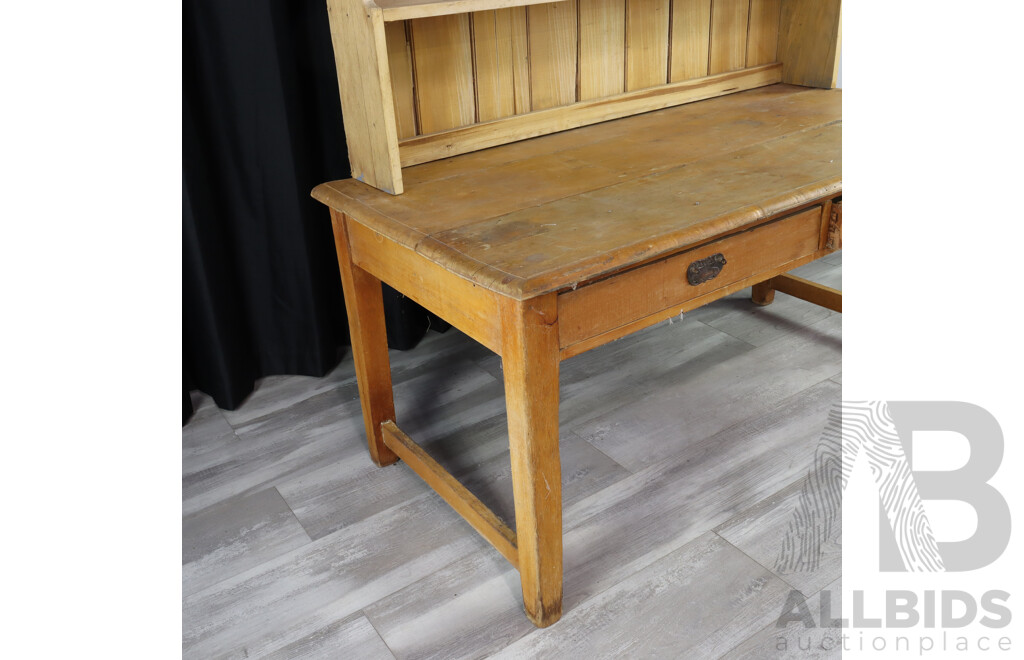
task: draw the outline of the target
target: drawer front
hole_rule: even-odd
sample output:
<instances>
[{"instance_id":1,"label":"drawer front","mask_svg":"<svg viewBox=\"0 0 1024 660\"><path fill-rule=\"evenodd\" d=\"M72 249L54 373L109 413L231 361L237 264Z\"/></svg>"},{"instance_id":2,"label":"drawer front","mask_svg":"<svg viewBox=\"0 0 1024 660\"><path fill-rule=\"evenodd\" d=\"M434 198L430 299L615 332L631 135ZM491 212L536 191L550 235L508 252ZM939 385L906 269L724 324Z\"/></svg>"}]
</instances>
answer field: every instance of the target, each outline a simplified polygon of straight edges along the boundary
<instances>
[{"instance_id":1,"label":"drawer front","mask_svg":"<svg viewBox=\"0 0 1024 660\"><path fill-rule=\"evenodd\" d=\"M763 273L769 278L779 267L818 252L822 229L822 206L811 208L648 265L613 276L559 296L560 347L565 348L671 309L677 313L703 304L714 298L713 294Z\"/></svg>"},{"instance_id":2,"label":"drawer front","mask_svg":"<svg viewBox=\"0 0 1024 660\"><path fill-rule=\"evenodd\" d=\"M833 201L831 205L828 229L826 240L825 249L831 251L841 250L842 246L842 202L841 198Z\"/></svg>"}]
</instances>

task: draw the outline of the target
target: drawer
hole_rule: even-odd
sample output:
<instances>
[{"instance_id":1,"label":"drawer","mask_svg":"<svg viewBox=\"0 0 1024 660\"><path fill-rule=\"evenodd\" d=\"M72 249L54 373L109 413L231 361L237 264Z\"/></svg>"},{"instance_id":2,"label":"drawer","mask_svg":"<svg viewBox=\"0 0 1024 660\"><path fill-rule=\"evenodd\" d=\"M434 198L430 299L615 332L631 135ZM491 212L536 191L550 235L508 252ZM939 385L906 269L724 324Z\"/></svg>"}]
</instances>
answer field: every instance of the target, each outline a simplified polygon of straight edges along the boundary
<instances>
[{"instance_id":1,"label":"drawer","mask_svg":"<svg viewBox=\"0 0 1024 660\"><path fill-rule=\"evenodd\" d=\"M574 354L605 342L600 341L579 350L564 350L574 345L607 334L614 334L608 341L627 332L615 333L616 329L623 328L630 332L650 324L641 321L657 315L650 323L669 317L665 310L671 310L673 314L695 308L730 292L779 273L785 264L816 254L822 235L822 206L816 206L656 262L603 279L559 296L559 340L563 353Z\"/></svg>"},{"instance_id":2,"label":"drawer","mask_svg":"<svg viewBox=\"0 0 1024 660\"><path fill-rule=\"evenodd\" d=\"M831 251L841 250L842 246L842 201L840 197L831 203L828 231L826 239L825 249Z\"/></svg>"}]
</instances>

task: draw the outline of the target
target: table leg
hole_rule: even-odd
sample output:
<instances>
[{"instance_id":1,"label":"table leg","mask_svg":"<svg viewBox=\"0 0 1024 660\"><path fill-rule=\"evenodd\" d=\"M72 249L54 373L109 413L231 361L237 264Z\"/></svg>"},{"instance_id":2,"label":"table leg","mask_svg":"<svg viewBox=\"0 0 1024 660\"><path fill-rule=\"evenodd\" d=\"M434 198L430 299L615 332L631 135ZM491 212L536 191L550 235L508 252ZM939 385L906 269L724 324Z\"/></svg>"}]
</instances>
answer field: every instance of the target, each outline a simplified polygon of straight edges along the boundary
<instances>
[{"instance_id":1,"label":"table leg","mask_svg":"<svg viewBox=\"0 0 1024 660\"><path fill-rule=\"evenodd\" d=\"M752 302L758 305L765 306L773 302L775 294L775 290L770 279L763 282L756 284L752 287Z\"/></svg>"},{"instance_id":2,"label":"table leg","mask_svg":"<svg viewBox=\"0 0 1024 660\"><path fill-rule=\"evenodd\" d=\"M544 627L556 622L561 616L562 584L562 515L558 409L559 399L559 356L556 293L525 301L503 299L501 311L503 348L502 354L509 432L519 566L526 614L537 626Z\"/></svg>"},{"instance_id":3,"label":"table leg","mask_svg":"<svg viewBox=\"0 0 1024 660\"><path fill-rule=\"evenodd\" d=\"M361 404L371 458L379 466L390 465L399 459L384 443L380 424L395 419L390 367L384 318L381 284L379 280L352 262L348 242L345 215L332 209L332 221L350 331L350 337L355 365Z\"/></svg>"}]
</instances>

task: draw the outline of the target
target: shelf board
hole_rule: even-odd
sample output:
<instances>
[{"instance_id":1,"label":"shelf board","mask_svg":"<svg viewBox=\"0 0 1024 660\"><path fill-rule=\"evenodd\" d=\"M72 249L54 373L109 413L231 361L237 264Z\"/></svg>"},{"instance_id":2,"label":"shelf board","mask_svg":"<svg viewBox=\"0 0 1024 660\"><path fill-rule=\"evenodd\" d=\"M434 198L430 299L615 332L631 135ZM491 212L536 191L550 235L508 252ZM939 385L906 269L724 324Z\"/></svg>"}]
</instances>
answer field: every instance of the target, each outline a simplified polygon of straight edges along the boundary
<instances>
[{"instance_id":1,"label":"shelf board","mask_svg":"<svg viewBox=\"0 0 1024 660\"><path fill-rule=\"evenodd\" d=\"M521 6L549 3L553 0L367 0L367 4L381 9L384 21L389 22L418 18L456 14Z\"/></svg>"},{"instance_id":2,"label":"shelf board","mask_svg":"<svg viewBox=\"0 0 1024 660\"><path fill-rule=\"evenodd\" d=\"M781 82L783 65L777 62L746 69L654 87L493 120L435 133L406 138L398 142L402 168L546 134L656 110L774 84Z\"/></svg>"}]
</instances>

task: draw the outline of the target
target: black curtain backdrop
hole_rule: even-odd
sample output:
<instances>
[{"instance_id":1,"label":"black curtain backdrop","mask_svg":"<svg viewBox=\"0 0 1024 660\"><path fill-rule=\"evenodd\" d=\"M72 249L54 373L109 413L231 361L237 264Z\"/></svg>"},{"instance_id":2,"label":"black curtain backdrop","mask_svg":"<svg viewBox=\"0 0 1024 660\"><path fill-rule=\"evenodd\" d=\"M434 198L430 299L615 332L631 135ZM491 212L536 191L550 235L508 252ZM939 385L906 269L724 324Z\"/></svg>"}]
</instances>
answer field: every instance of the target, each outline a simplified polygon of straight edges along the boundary
<instances>
[{"instance_id":1,"label":"black curtain backdrop","mask_svg":"<svg viewBox=\"0 0 1024 660\"><path fill-rule=\"evenodd\" d=\"M185 0L183 16L183 420L192 414L189 391L196 388L210 395L221 408L235 409L253 389L256 379L273 374L323 375L339 362L347 342L347 326L328 210L309 196L311 189L321 182L350 176L325 0ZM402 350L416 345L430 324L439 330L444 324L385 286L389 345Z\"/></svg>"}]
</instances>

